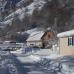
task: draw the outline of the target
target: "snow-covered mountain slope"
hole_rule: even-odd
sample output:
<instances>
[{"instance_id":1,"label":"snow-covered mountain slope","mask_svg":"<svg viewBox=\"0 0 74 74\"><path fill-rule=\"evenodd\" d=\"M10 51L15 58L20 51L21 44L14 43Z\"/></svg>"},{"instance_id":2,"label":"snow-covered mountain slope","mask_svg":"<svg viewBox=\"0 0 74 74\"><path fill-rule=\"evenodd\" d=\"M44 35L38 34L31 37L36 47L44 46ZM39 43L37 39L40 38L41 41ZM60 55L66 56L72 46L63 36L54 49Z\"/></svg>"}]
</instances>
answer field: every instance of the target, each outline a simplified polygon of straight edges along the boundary
<instances>
[{"instance_id":1,"label":"snow-covered mountain slope","mask_svg":"<svg viewBox=\"0 0 74 74\"><path fill-rule=\"evenodd\" d=\"M47 2L47 0L35 0L32 3L25 7L19 8L14 12L10 14L5 18L5 21L0 22L4 24L8 24L9 23L10 24L10 21L12 21L12 19L14 20L15 19L17 18L22 21L24 19L25 15L31 16L33 13L35 9L39 10L40 11ZM23 1L23 0L22 0ZM9 22L8 21L9 21ZM8 23L7 22L8 22Z\"/></svg>"},{"instance_id":2,"label":"snow-covered mountain slope","mask_svg":"<svg viewBox=\"0 0 74 74\"><path fill-rule=\"evenodd\" d=\"M33 11L36 9L41 10L42 8L46 3L46 1L44 0L34 0L34 2L30 4L30 5L26 7L27 11L26 13L30 15L32 15Z\"/></svg>"},{"instance_id":3,"label":"snow-covered mountain slope","mask_svg":"<svg viewBox=\"0 0 74 74\"><path fill-rule=\"evenodd\" d=\"M43 8L45 4L52 1L53 0L4 0L3 3L3 7L7 9L6 7L8 7L13 6L13 5L19 8L14 8L17 10L13 12L6 17L5 18L3 22L2 20L1 24L7 25L5 24L11 24L10 21L12 21L13 18L13 20L17 18L22 21L24 19L25 15L31 16L33 14L34 10L38 10L39 11ZM24 5L28 2L30 2L29 5L26 6ZM59 3L61 3L63 2L59 0ZM0 5L1 5L1 4L0 3ZM13 7L11 7L11 8L12 8ZM20 9L20 7L21 7L21 8ZM8 21L9 21L9 22L8 23Z\"/></svg>"},{"instance_id":4,"label":"snow-covered mountain slope","mask_svg":"<svg viewBox=\"0 0 74 74\"><path fill-rule=\"evenodd\" d=\"M2 14L0 18L3 17L2 20L1 20L0 21L0 25L6 26L9 25L13 26L12 25L12 24L16 26L17 27L19 25L21 29L20 28L17 32L23 29L25 30L33 28L32 27L32 25L34 25L38 27L45 27L43 28L51 27L55 30L58 30L58 32L69 30L71 27L73 30L74 24L73 26L74 17L73 19L74 13L74 7L73 9L74 1L72 0L5 0L3 1L7 1L7 2L4 7L5 9L6 7L6 12L4 8L5 13L2 13ZM67 26L70 25L70 27ZM65 26L65 28L62 27Z\"/></svg>"}]
</instances>

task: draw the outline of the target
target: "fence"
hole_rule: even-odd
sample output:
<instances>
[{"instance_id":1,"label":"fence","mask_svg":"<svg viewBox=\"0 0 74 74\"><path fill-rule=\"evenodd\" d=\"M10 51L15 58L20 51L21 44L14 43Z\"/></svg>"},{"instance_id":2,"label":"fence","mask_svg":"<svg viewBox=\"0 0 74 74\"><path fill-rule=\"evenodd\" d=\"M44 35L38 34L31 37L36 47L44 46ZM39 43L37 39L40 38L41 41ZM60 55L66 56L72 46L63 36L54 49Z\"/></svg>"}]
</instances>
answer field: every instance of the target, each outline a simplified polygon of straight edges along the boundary
<instances>
[{"instance_id":1,"label":"fence","mask_svg":"<svg viewBox=\"0 0 74 74\"><path fill-rule=\"evenodd\" d=\"M24 43L14 43L16 44L10 43L12 44L0 44L0 48L2 49L11 48L20 48L24 46Z\"/></svg>"}]
</instances>

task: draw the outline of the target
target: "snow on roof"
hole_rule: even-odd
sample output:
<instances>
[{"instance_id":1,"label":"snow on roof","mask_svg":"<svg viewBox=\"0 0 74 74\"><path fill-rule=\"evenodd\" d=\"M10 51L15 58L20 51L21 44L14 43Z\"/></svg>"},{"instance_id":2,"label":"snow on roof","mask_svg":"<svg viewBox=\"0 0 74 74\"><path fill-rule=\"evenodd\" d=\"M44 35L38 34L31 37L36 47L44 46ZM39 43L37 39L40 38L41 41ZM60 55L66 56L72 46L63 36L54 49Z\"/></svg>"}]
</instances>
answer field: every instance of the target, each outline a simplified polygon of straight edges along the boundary
<instances>
[{"instance_id":1,"label":"snow on roof","mask_svg":"<svg viewBox=\"0 0 74 74\"><path fill-rule=\"evenodd\" d=\"M26 33L28 34L32 34L33 32L37 31L37 28L33 28L35 29L32 29L25 31L21 33L22 35Z\"/></svg>"},{"instance_id":2,"label":"snow on roof","mask_svg":"<svg viewBox=\"0 0 74 74\"><path fill-rule=\"evenodd\" d=\"M33 35L39 34L39 31L35 31L37 32L33 32L30 36L35 36Z\"/></svg>"},{"instance_id":3,"label":"snow on roof","mask_svg":"<svg viewBox=\"0 0 74 74\"><path fill-rule=\"evenodd\" d=\"M61 38L59 37L65 37L74 35L74 30L69 30L71 31L68 31L57 34L57 37Z\"/></svg>"},{"instance_id":4,"label":"snow on roof","mask_svg":"<svg viewBox=\"0 0 74 74\"><path fill-rule=\"evenodd\" d=\"M31 34L27 40L28 41L37 41L41 40L41 38L44 34L44 32L42 31L37 31L39 32L34 32Z\"/></svg>"},{"instance_id":5,"label":"snow on roof","mask_svg":"<svg viewBox=\"0 0 74 74\"><path fill-rule=\"evenodd\" d=\"M31 34L34 32L37 32L38 30L38 28L34 28L34 29L27 30L26 33Z\"/></svg>"},{"instance_id":6,"label":"snow on roof","mask_svg":"<svg viewBox=\"0 0 74 74\"><path fill-rule=\"evenodd\" d=\"M35 28L22 32L21 33L22 35L27 33L28 34L31 36L33 34L40 31L43 31L43 28ZM18 32L17 31L17 33L18 33Z\"/></svg>"}]
</instances>

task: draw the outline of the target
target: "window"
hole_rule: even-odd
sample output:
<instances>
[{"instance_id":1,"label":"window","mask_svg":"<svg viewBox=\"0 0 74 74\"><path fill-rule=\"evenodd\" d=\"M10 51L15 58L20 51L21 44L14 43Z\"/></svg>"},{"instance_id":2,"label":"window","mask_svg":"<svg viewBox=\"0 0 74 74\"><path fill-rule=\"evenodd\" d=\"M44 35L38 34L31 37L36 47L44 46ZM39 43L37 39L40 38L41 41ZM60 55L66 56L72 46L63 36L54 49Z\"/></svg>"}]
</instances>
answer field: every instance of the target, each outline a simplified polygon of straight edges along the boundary
<instances>
[{"instance_id":1,"label":"window","mask_svg":"<svg viewBox=\"0 0 74 74\"><path fill-rule=\"evenodd\" d=\"M34 44L29 44L32 46L34 46Z\"/></svg>"},{"instance_id":2,"label":"window","mask_svg":"<svg viewBox=\"0 0 74 74\"><path fill-rule=\"evenodd\" d=\"M74 37L69 37L68 40L68 46L71 46L72 45L73 47L74 43Z\"/></svg>"}]
</instances>

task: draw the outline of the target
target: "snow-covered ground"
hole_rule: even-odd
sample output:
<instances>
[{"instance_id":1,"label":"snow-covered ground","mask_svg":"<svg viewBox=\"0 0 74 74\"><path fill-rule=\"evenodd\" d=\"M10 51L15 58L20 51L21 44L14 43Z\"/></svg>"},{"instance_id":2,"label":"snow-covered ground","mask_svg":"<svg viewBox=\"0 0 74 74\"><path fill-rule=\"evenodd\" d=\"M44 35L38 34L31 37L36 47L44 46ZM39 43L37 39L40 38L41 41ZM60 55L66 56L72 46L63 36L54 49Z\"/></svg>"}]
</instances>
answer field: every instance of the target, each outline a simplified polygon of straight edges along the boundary
<instances>
[{"instance_id":1,"label":"snow-covered ground","mask_svg":"<svg viewBox=\"0 0 74 74\"><path fill-rule=\"evenodd\" d=\"M0 51L0 74L18 74L17 71L17 69L12 60L10 57L11 57L10 53L6 51Z\"/></svg>"},{"instance_id":2,"label":"snow-covered ground","mask_svg":"<svg viewBox=\"0 0 74 74\"><path fill-rule=\"evenodd\" d=\"M51 49L41 49L35 52L33 52L27 55L22 54L23 56L19 56L20 53L18 53L18 55L16 55L17 57L16 58L21 62L24 63L28 62L28 63L36 63L36 62L40 62L43 58L49 59L49 60L47 60L48 63L46 63L45 61L43 61L42 62L38 64L40 66L40 68L42 68L42 72L44 70L44 71L47 71L48 73L52 74L52 73L50 73L50 71L54 71L55 73L53 73L54 74L56 73L56 74L74 74L74 57L71 58L70 57L67 57L67 58L62 58L63 56L59 56L58 54L51 51ZM51 62L49 60L51 60ZM15 53L14 53L15 54ZM60 57L61 57L61 58ZM61 59L62 58L62 59ZM44 63L45 63L45 64ZM31 73L31 72L30 72Z\"/></svg>"},{"instance_id":3,"label":"snow-covered ground","mask_svg":"<svg viewBox=\"0 0 74 74\"><path fill-rule=\"evenodd\" d=\"M21 50L12 51L10 52L17 56L17 59L21 61L22 62L33 62L38 61L43 58L46 58L53 59L51 58L55 59L59 57L59 55L55 53L53 53L51 49L40 49L36 51L34 50L31 52L26 53L22 52L26 49L24 48L19 49Z\"/></svg>"},{"instance_id":4,"label":"snow-covered ground","mask_svg":"<svg viewBox=\"0 0 74 74\"><path fill-rule=\"evenodd\" d=\"M28 55L30 56L26 56L20 57L20 56L16 58L22 63L27 63L25 62L30 63L34 63L39 61L40 60L42 59L38 56L36 55Z\"/></svg>"},{"instance_id":5,"label":"snow-covered ground","mask_svg":"<svg viewBox=\"0 0 74 74\"><path fill-rule=\"evenodd\" d=\"M58 55L53 53L53 54L51 54L52 52L48 49L40 49L42 50L38 50L37 52L30 53L32 54L25 55L21 53L18 53L18 56L16 53L12 53L11 51L11 53L6 51L1 51L0 54L0 73L5 74L20 74L19 72L20 69L21 72L21 64L20 67L18 62L22 63L23 64L23 67L27 67L28 70L28 67L32 70L29 71L27 72L30 74L34 73L32 74L39 74L37 73L41 74L39 73L43 74L41 73L46 74L74 74L74 56L68 57L64 57L58 58L59 56ZM36 65L37 70L34 71L33 69L32 71L33 66L25 66L24 64L26 63L31 63L36 64ZM18 66L19 68L19 70L18 71ZM20 73L22 74L24 74L24 73ZM45 72L47 73L44 73Z\"/></svg>"},{"instance_id":6,"label":"snow-covered ground","mask_svg":"<svg viewBox=\"0 0 74 74\"><path fill-rule=\"evenodd\" d=\"M54 48L52 49L40 49L35 51L34 49L36 48L31 48L34 50L32 52L30 51L26 53L23 51L25 51L25 47L21 48L20 49L20 50L13 51L7 52L9 51L1 51L0 53L0 57L1 63L0 61L1 69L4 69L6 72L6 69L7 68L10 73L11 74L18 74L17 67L15 65L16 60L18 63L18 61L23 64L28 63L38 64L36 65L40 68L40 72L38 71L27 72L30 74L31 72L31 74L36 72L47 74L43 72L47 72L51 74L56 74L54 73L59 74L74 74L74 57L70 56L72 57L67 57L59 56L55 50L54 52L51 50L54 50ZM11 60L15 60L15 62L14 62ZM6 66L6 68L5 67L3 66ZM17 65L18 67L18 64ZM30 68L31 70L31 67ZM17 73L14 73L15 72Z\"/></svg>"}]
</instances>

